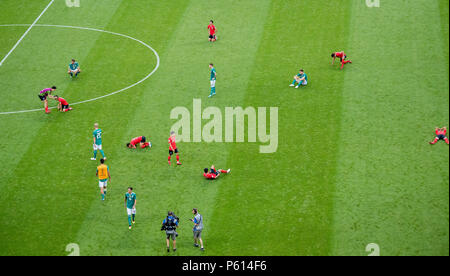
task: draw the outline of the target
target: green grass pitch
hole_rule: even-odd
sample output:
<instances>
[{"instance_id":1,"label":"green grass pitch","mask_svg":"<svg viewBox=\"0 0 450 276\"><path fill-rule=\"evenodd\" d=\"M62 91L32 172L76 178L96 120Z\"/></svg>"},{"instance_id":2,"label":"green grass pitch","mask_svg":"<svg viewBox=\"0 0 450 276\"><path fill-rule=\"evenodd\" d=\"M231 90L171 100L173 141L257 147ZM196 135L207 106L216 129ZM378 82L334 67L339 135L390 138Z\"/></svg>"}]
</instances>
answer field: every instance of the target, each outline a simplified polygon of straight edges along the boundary
<instances>
[{"instance_id":1,"label":"green grass pitch","mask_svg":"<svg viewBox=\"0 0 450 276\"><path fill-rule=\"evenodd\" d=\"M181 220L176 255L368 255L366 245L376 242L382 255L449 255L449 147L443 142L430 146L436 126L449 126L449 2L445 0L380 1L380 6L369 8L364 0L329 1L325 0L168 0L80 0L80 7L68 7L65 0L56 0L0 67L0 113L43 108L36 94L43 88L56 85L58 94L73 103L99 97L126 87L146 77L157 65L156 55L143 45L125 37L88 30L52 27L43 25L62 25L94 28L127 35L145 42L157 51L160 61L158 70L143 82L118 94L74 106L72 112L46 114L42 111L0 115L0 255L67 255L66 246L72 242L79 245L81 255L165 255L165 236L159 228L168 210L176 211ZM201 99L203 107L278 107L278 148L275 153L259 154L260 143L236 143L179 142L182 166L167 165L169 130L176 120L170 119L170 111L178 105L192 111L193 99ZM0 61L4 58L51 0L1 0L0 5ZM101 202L95 171L98 161L91 161L93 125L96 121L103 130L103 145L112 177L106 201ZM197 207L204 218L204 252L192 247L192 207ZM136 225L129 231L123 198L128 186L133 186L138 198ZM149 150L128 150L124 144L139 134L147 136L154 146ZM233 170L215 181L206 181L201 174L203 168L212 165ZM344 50L354 62L343 69L331 65L330 52ZM309 86L298 89L289 87L292 77L301 67L308 73ZM214 62L217 72L217 95L209 99L209 62ZM83 72L75 81L65 73L71 57L79 61ZM206 26L212 18L218 29L218 42L208 43Z\"/></svg>"}]
</instances>

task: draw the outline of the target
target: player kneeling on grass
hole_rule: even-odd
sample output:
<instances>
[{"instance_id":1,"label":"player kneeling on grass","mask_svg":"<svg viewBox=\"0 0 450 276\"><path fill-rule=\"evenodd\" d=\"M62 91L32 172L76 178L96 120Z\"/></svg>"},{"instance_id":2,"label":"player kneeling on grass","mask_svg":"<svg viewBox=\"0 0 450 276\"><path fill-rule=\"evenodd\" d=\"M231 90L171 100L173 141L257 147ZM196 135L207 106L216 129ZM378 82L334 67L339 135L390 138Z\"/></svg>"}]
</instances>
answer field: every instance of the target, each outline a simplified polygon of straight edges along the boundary
<instances>
[{"instance_id":1,"label":"player kneeling on grass","mask_svg":"<svg viewBox=\"0 0 450 276\"><path fill-rule=\"evenodd\" d=\"M308 79L306 74L305 74L303 69L301 69L298 74L294 76L294 80L293 81L290 85L291 87L295 86L295 88L299 88L299 86L306 86L308 83Z\"/></svg>"},{"instance_id":2,"label":"player kneeling on grass","mask_svg":"<svg viewBox=\"0 0 450 276\"><path fill-rule=\"evenodd\" d=\"M144 136L140 136L132 139L131 142L126 144L128 148L132 148L135 149L137 144L139 143L141 148L143 149L147 147L151 148L151 142L146 142L146 137Z\"/></svg>"},{"instance_id":3,"label":"player kneeling on grass","mask_svg":"<svg viewBox=\"0 0 450 276\"><path fill-rule=\"evenodd\" d=\"M231 169L225 170L220 169L218 170L215 169L214 165L212 165L209 172L208 173L208 168L204 168L204 172L203 176L207 179L212 179L210 180L217 179L221 174L222 173L226 174L230 173Z\"/></svg>"},{"instance_id":4,"label":"player kneeling on grass","mask_svg":"<svg viewBox=\"0 0 450 276\"><path fill-rule=\"evenodd\" d=\"M78 62L75 61L75 59L72 59L71 63L69 65L68 70L68 74L72 77L70 78L77 77L80 72L81 74L81 70L79 66Z\"/></svg>"},{"instance_id":5,"label":"player kneeling on grass","mask_svg":"<svg viewBox=\"0 0 450 276\"><path fill-rule=\"evenodd\" d=\"M436 139L435 137L434 141L430 142L429 143L433 145L437 143L439 140L443 140L447 143L445 144L449 144L449 140L447 136L446 138L447 127L439 128L436 127L435 131L436 135Z\"/></svg>"},{"instance_id":6,"label":"player kneeling on grass","mask_svg":"<svg viewBox=\"0 0 450 276\"><path fill-rule=\"evenodd\" d=\"M352 61L350 60L344 60L348 57L347 56L344 52L345 51L340 51L342 52L333 52L331 55L332 59L333 57L332 65L334 65L335 59L338 58L340 59L341 65L340 69L342 70L345 64L350 63L351 65Z\"/></svg>"},{"instance_id":7,"label":"player kneeling on grass","mask_svg":"<svg viewBox=\"0 0 450 276\"><path fill-rule=\"evenodd\" d=\"M72 110L72 109L73 108L69 107L69 103L63 98L58 96L59 95L55 95L54 98L57 102L58 100L58 110L62 112L66 112Z\"/></svg>"}]
</instances>

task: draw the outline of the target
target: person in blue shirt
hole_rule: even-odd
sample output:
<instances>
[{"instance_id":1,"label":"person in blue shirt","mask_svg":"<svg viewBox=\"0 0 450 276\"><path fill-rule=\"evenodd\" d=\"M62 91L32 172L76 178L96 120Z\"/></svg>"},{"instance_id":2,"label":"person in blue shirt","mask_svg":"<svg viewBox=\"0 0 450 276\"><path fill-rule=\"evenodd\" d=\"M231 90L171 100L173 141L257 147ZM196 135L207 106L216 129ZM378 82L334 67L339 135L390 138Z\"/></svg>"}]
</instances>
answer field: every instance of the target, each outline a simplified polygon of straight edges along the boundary
<instances>
[{"instance_id":1,"label":"person in blue shirt","mask_svg":"<svg viewBox=\"0 0 450 276\"><path fill-rule=\"evenodd\" d=\"M176 249L176 238L178 235L176 231L176 229L178 226L178 221L177 217L172 213L174 212L168 211L168 216L164 219L162 223L163 227L161 230L166 230L166 234L167 252L170 252L170 238L172 239L173 243L173 250L175 253Z\"/></svg>"},{"instance_id":2,"label":"person in blue shirt","mask_svg":"<svg viewBox=\"0 0 450 276\"><path fill-rule=\"evenodd\" d=\"M193 208L192 212L195 218L190 220L194 223L193 231L194 241L194 245L195 247L199 247L198 240L200 243L200 248L203 252L204 248L203 245L203 241L201 237L201 233L203 229L203 219L202 215L198 213L198 209L197 208Z\"/></svg>"}]
</instances>

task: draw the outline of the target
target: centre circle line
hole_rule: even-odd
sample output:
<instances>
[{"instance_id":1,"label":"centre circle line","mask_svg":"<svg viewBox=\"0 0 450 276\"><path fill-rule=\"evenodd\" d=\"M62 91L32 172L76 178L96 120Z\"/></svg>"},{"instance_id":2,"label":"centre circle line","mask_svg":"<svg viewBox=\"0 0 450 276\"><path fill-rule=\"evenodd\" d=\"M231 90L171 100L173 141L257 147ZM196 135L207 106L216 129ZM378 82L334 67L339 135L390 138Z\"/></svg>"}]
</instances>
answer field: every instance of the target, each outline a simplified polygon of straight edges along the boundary
<instances>
[{"instance_id":1,"label":"centre circle line","mask_svg":"<svg viewBox=\"0 0 450 276\"><path fill-rule=\"evenodd\" d=\"M133 40L143 45L152 51L156 57L157 61L155 68L147 75L142 79L137 82L119 90L112 92L108 94L90 99L69 104L72 105L76 105L80 104L94 101L114 95L120 93L140 84L146 80L152 75L156 72L159 67L160 63L160 58L156 50L146 43L140 40L127 35L122 34L118 33L94 28L74 26L62 25L37 24L35 23L34 27L47 27L66 28L95 31L106 33L123 37ZM32 112L38 111L42 111L45 109L41 108L39 109L35 109L16 111L4 112L0 112L0 115L13 114ZM30 26L30 24L3 24L5 25L0 25L0 27ZM52 107L49 109L54 109L57 107Z\"/></svg>"}]
</instances>

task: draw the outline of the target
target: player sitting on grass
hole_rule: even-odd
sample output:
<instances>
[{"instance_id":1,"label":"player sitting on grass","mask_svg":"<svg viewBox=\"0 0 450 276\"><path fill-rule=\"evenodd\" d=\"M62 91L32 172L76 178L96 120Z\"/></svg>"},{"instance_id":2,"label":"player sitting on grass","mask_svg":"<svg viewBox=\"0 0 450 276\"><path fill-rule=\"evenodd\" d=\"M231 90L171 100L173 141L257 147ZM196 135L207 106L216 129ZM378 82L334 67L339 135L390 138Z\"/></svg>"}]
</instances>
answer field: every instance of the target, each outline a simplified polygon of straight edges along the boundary
<instances>
[{"instance_id":1,"label":"player sitting on grass","mask_svg":"<svg viewBox=\"0 0 450 276\"><path fill-rule=\"evenodd\" d=\"M210 171L211 172L208 172L208 168L204 168L204 172L203 176L207 179L217 179L220 175L222 173L226 174L230 173L231 169L225 170L220 169L218 170L215 169L214 165L212 165Z\"/></svg>"},{"instance_id":2,"label":"player sitting on grass","mask_svg":"<svg viewBox=\"0 0 450 276\"><path fill-rule=\"evenodd\" d=\"M290 87L296 86L295 87L295 88L299 88L299 86L306 86L308 83L307 75L305 74L303 69L301 69L298 74L294 76L294 80L293 81L290 85Z\"/></svg>"},{"instance_id":3,"label":"player sitting on grass","mask_svg":"<svg viewBox=\"0 0 450 276\"><path fill-rule=\"evenodd\" d=\"M72 109L73 108L69 107L69 103L63 98L58 96L59 95L55 95L54 98L57 102L58 100L58 110L62 112L66 112L72 110Z\"/></svg>"},{"instance_id":4,"label":"player sitting on grass","mask_svg":"<svg viewBox=\"0 0 450 276\"><path fill-rule=\"evenodd\" d=\"M447 129L446 127L440 128L436 127L435 131L436 135L436 139L435 137L434 141L430 142L429 143L433 145L437 143L439 140L443 140L447 143L445 144L449 144L449 140L447 136L446 138L446 133Z\"/></svg>"},{"instance_id":5,"label":"player sitting on grass","mask_svg":"<svg viewBox=\"0 0 450 276\"><path fill-rule=\"evenodd\" d=\"M75 59L72 59L71 63L69 65L68 69L68 73L73 79L74 75L76 78L81 71L81 70L79 66L78 62L75 61Z\"/></svg>"},{"instance_id":6,"label":"player sitting on grass","mask_svg":"<svg viewBox=\"0 0 450 276\"><path fill-rule=\"evenodd\" d=\"M137 144L139 143L141 148L143 149L147 147L151 148L151 142L146 142L146 137L144 136L140 136L132 139L131 142L126 144L128 148L132 148L135 149Z\"/></svg>"},{"instance_id":7,"label":"player sitting on grass","mask_svg":"<svg viewBox=\"0 0 450 276\"><path fill-rule=\"evenodd\" d=\"M348 57L347 56L344 52L345 51L340 51L342 52L335 52L331 54L331 56L333 59L332 65L334 65L334 63L336 58L340 58L341 66L340 70L341 69L342 70L345 64L349 63L353 63L352 62L351 60L344 60Z\"/></svg>"}]
</instances>

